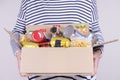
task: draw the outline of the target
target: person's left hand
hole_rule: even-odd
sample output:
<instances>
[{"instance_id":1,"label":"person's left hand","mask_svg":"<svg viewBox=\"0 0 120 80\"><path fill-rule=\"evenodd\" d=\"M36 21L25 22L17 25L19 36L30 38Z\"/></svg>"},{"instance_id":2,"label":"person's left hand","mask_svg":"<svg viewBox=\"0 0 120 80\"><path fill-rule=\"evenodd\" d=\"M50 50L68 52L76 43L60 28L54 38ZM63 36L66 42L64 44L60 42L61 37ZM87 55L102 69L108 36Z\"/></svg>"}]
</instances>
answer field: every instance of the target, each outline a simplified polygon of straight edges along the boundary
<instances>
[{"instance_id":1,"label":"person's left hand","mask_svg":"<svg viewBox=\"0 0 120 80\"><path fill-rule=\"evenodd\" d=\"M93 75L95 75L97 72L99 61L101 56L101 52L102 54L101 50L96 50L98 51L94 51L93 54L94 67L94 71Z\"/></svg>"}]
</instances>

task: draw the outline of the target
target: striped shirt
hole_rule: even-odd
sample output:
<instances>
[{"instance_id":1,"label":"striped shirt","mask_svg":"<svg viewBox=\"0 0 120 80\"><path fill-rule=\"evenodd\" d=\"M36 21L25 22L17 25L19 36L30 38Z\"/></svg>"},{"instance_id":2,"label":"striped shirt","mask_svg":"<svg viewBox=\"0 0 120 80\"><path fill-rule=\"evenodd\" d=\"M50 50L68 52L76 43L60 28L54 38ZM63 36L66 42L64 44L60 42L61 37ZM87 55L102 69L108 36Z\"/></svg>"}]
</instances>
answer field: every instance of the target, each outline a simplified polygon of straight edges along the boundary
<instances>
[{"instance_id":1,"label":"striped shirt","mask_svg":"<svg viewBox=\"0 0 120 80\"><path fill-rule=\"evenodd\" d=\"M17 20L16 24L13 30L14 34L18 37L19 37L18 33L22 33L22 34L26 32L25 30L27 25L31 25L44 24L54 24L71 23L88 23L90 24L89 29L97 36L99 40L98 39L98 44L102 42L103 42L103 38L101 32L98 21L98 15L97 11L96 0L22 0L21 5L21 6ZM20 50L20 48L13 40L11 42L13 49L14 52L17 52L15 51Z\"/></svg>"}]
</instances>

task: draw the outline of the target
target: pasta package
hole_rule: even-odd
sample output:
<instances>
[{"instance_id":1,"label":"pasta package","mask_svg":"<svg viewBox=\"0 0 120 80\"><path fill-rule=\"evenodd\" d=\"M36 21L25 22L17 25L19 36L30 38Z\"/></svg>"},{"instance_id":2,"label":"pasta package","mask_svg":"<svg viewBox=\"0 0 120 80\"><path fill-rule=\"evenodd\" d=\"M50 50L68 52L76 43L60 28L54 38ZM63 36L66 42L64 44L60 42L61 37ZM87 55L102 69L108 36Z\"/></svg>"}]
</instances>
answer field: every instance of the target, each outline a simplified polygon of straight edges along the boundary
<instances>
[{"instance_id":1,"label":"pasta package","mask_svg":"<svg viewBox=\"0 0 120 80\"><path fill-rule=\"evenodd\" d=\"M81 40L75 40L77 41L72 41L71 43L71 47L88 47L92 46L90 42L85 41Z\"/></svg>"}]
</instances>

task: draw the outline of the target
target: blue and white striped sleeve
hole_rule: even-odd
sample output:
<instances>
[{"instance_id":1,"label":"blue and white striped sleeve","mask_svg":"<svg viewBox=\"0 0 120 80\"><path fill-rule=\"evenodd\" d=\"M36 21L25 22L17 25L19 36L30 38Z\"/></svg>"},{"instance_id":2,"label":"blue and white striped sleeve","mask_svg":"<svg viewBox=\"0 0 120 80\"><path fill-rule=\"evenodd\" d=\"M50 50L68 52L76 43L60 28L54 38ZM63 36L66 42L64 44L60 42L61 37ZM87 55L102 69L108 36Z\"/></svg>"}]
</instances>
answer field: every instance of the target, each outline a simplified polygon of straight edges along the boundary
<instances>
[{"instance_id":1,"label":"blue and white striped sleeve","mask_svg":"<svg viewBox=\"0 0 120 80\"><path fill-rule=\"evenodd\" d=\"M100 44L104 42L104 37L103 39L102 33L100 28L98 19L99 19L98 15L97 6L96 0L92 0L92 6L91 4L92 9L91 7L92 12L91 10L92 14L92 20L91 27L92 31L98 39L97 43L95 44ZM102 49L103 49L103 47L99 47Z\"/></svg>"},{"instance_id":2,"label":"blue and white striped sleeve","mask_svg":"<svg viewBox=\"0 0 120 80\"><path fill-rule=\"evenodd\" d=\"M26 10L25 12L26 8L27 3L26 5L27 1L28 0L22 0L19 13L17 19L16 24L12 31L18 40L20 36L20 34L25 34L26 31L24 30L26 29L25 26L26 28L25 18ZM16 41L11 38L11 41L10 41L13 51L14 55L16 52L17 51L18 51L22 48L15 42Z\"/></svg>"}]
</instances>

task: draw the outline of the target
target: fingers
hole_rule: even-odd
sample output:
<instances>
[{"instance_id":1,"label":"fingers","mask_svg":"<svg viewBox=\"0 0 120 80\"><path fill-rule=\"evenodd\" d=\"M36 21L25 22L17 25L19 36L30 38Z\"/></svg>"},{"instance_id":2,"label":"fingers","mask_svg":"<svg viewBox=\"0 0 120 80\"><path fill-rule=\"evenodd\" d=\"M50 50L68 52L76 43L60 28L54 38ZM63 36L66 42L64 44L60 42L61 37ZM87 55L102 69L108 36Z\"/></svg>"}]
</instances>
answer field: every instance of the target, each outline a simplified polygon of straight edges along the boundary
<instances>
[{"instance_id":1,"label":"fingers","mask_svg":"<svg viewBox=\"0 0 120 80\"><path fill-rule=\"evenodd\" d=\"M17 51L16 54L17 60L21 60L21 51Z\"/></svg>"},{"instance_id":2,"label":"fingers","mask_svg":"<svg viewBox=\"0 0 120 80\"><path fill-rule=\"evenodd\" d=\"M20 73L20 68L21 56L21 51L17 51L16 54L17 61L18 65L18 69Z\"/></svg>"},{"instance_id":3,"label":"fingers","mask_svg":"<svg viewBox=\"0 0 120 80\"><path fill-rule=\"evenodd\" d=\"M22 73L21 74L20 69L21 57L21 51L18 51L17 50L16 55L18 66L19 73L21 77L28 77L28 74Z\"/></svg>"},{"instance_id":4,"label":"fingers","mask_svg":"<svg viewBox=\"0 0 120 80\"><path fill-rule=\"evenodd\" d=\"M94 64L94 70L93 77L97 72L98 67L101 54L101 53L100 49L99 51L94 52L93 58Z\"/></svg>"},{"instance_id":5,"label":"fingers","mask_svg":"<svg viewBox=\"0 0 120 80\"><path fill-rule=\"evenodd\" d=\"M93 62L94 60L94 71L93 75L95 75L97 72L98 67L99 63L99 58L94 58Z\"/></svg>"},{"instance_id":6,"label":"fingers","mask_svg":"<svg viewBox=\"0 0 120 80\"><path fill-rule=\"evenodd\" d=\"M16 54L18 65L18 67L19 73L21 77L27 77L31 75L24 73L22 73L20 72L20 68L21 58L21 51L17 51Z\"/></svg>"}]
</instances>

